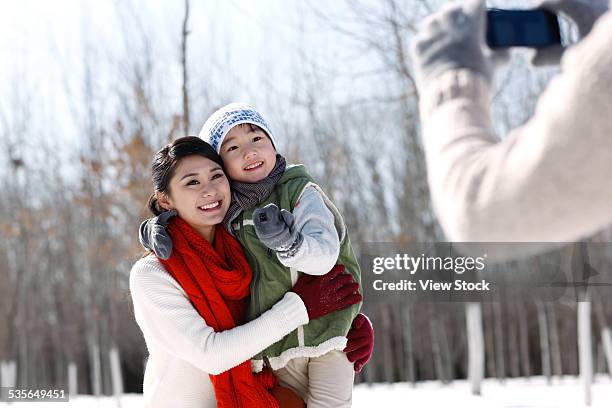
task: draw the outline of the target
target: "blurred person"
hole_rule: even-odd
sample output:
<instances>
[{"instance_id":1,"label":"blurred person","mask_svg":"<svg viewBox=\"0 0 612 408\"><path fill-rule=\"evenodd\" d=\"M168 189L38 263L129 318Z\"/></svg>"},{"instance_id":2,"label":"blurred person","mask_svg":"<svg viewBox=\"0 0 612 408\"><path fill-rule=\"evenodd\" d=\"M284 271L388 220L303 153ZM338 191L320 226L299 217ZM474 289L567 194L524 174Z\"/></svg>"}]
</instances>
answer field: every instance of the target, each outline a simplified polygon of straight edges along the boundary
<instances>
[{"instance_id":1,"label":"blurred person","mask_svg":"<svg viewBox=\"0 0 612 408\"><path fill-rule=\"evenodd\" d=\"M612 224L612 51L612 17L607 0L551 0L536 4L569 17L577 26L582 40L563 53L561 71L550 83L539 99L534 113L529 121L500 140L493 130L490 108L494 53L485 45L486 13L484 0L466 0L445 5L440 11L428 17L414 39L412 53L420 101L420 110L429 181L434 208L447 237L454 242L536 242L552 244L513 246L497 257L508 258L543 251L558 242L576 241ZM561 58L559 46L537 51L533 60L534 65L549 64Z\"/></svg>"}]
</instances>

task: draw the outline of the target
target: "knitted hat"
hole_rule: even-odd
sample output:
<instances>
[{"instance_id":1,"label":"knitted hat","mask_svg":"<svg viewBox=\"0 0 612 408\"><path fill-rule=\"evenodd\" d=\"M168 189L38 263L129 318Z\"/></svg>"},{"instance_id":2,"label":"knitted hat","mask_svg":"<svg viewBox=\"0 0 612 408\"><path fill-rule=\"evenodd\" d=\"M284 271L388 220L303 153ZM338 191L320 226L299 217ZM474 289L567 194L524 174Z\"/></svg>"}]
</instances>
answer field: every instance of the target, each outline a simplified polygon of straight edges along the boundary
<instances>
[{"instance_id":1,"label":"knitted hat","mask_svg":"<svg viewBox=\"0 0 612 408\"><path fill-rule=\"evenodd\" d=\"M219 109L210 116L203 126L198 136L212 146L214 150L218 153L225 137L232 128L240 124L247 123L256 125L266 132L276 149L276 143L268 125L260 113L255 110L255 108L250 105L242 103L231 103Z\"/></svg>"}]
</instances>

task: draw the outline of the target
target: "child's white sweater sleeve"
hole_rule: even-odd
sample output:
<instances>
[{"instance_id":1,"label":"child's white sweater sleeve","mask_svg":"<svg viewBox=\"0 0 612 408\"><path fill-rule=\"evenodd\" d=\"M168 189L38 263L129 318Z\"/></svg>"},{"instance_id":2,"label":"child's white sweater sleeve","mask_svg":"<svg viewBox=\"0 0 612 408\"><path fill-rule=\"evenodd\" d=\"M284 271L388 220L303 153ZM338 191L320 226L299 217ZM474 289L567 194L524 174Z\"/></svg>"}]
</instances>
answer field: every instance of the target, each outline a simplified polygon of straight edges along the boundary
<instances>
[{"instance_id":1,"label":"child's white sweater sleeve","mask_svg":"<svg viewBox=\"0 0 612 408\"><path fill-rule=\"evenodd\" d=\"M303 241L299 248L290 255L286 252L277 252L277 257L283 265L311 275L323 275L330 271L337 262L340 250L339 234L336 229L334 216L325 203L324 199L315 187L310 186L305 188L293 211L295 219L295 228L303 235Z\"/></svg>"},{"instance_id":2,"label":"child's white sweater sleeve","mask_svg":"<svg viewBox=\"0 0 612 408\"><path fill-rule=\"evenodd\" d=\"M192 305L182 288L167 272L154 256L140 259L133 267L130 274L130 290L134 306L135 318L143 333L148 346L161 347L168 353L184 360L210 374L219 374L249 359L265 348L308 321L307 311L300 297L293 292L289 292L269 310L253 321L226 331L216 332L208 326Z\"/></svg>"}]
</instances>

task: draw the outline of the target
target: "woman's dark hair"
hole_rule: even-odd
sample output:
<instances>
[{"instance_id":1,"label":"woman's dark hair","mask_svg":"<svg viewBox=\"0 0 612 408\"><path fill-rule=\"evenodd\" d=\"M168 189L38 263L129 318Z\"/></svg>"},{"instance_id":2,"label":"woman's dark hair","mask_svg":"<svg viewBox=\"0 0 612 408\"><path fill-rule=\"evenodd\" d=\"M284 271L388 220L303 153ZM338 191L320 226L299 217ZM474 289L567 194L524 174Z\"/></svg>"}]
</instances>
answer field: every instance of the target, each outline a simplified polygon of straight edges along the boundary
<instances>
[{"instance_id":1,"label":"woman's dark hair","mask_svg":"<svg viewBox=\"0 0 612 408\"><path fill-rule=\"evenodd\" d=\"M196 155L209 159L223 167L222 159L210 145L199 138L194 136L187 136L175 140L158 151L155 155L152 164L152 180L155 191L165 193L169 193L169 184L181 159L189 156ZM150 197L148 203L148 208L154 215L158 215L165 211L159 204L154 192Z\"/></svg>"}]
</instances>

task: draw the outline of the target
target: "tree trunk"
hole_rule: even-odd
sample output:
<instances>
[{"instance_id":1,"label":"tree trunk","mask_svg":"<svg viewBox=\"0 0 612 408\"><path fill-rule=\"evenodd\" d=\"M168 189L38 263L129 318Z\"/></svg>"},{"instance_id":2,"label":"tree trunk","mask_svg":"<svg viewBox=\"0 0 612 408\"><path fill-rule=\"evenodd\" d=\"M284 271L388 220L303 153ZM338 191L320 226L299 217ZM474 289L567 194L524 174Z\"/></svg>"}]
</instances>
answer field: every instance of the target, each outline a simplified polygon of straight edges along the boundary
<instances>
[{"instance_id":1,"label":"tree trunk","mask_svg":"<svg viewBox=\"0 0 612 408\"><path fill-rule=\"evenodd\" d=\"M181 41L181 62L183 79L182 88L183 112L183 129L185 135L189 134L190 120L189 104L188 85L187 49L187 39L189 32L187 27L189 18L189 0L185 0L185 12L182 26Z\"/></svg>"},{"instance_id":2,"label":"tree trunk","mask_svg":"<svg viewBox=\"0 0 612 408\"><path fill-rule=\"evenodd\" d=\"M123 393L123 378L121 370L121 366L118 348L114 344L109 351L109 358L111 371L112 383L112 391L115 398L117 402L117 406L120 408L121 406L121 397Z\"/></svg>"},{"instance_id":3,"label":"tree trunk","mask_svg":"<svg viewBox=\"0 0 612 408\"><path fill-rule=\"evenodd\" d=\"M394 373L395 357L393 351L392 333L393 329L391 319L389 314L388 305L382 304L380 310L380 319L383 332L383 336L384 342L381 346L383 353L383 382L394 383Z\"/></svg>"},{"instance_id":4,"label":"tree trunk","mask_svg":"<svg viewBox=\"0 0 612 408\"><path fill-rule=\"evenodd\" d=\"M540 343L542 366L542 373L547 379L548 384L551 384L551 379L552 375L551 368L549 332L548 330L547 321L546 311L544 306L542 302L536 302L538 321L539 330L540 338Z\"/></svg>"},{"instance_id":5,"label":"tree trunk","mask_svg":"<svg viewBox=\"0 0 612 408\"><path fill-rule=\"evenodd\" d=\"M0 361L0 387L15 388L17 385L17 366L16 362L11 360L12 361Z\"/></svg>"},{"instance_id":6,"label":"tree trunk","mask_svg":"<svg viewBox=\"0 0 612 408\"><path fill-rule=\"evenodd\" d=\"M89 349L90 353L90 377L92 386L92 390L93 394L97 397L101 396L102 392L102 380L101 373L100 352L98 344L96 340L92 338L90 341Z\"/></svg>"},{"instance_id":7,"label":"tree trunk","mask_svg":"<svg viewBox=\"0 0 612 408\"><path fill-rule=\"evenodd\" d=\"M494 329L495 349L495 356L497 372L496 373L497 378L503 381L506 376L506 371L504 339L503 332L503 315L500 302L493 302Z\"/></svg>"},{"instance_id":8,"label":"tree trunk","mask_svg":"<svg viewBox=\"0 0 612 408\"><path fill-rule=\"evenodd\" d=\"M103 395L112 395L112 376L110 363L109 359L103 357L109 355L111 349L110 342L110 338L108 320L110 316L110 311L105 306L101 321L100 328L100 340L98 352L100 359L100 371L102 383L102 389L101 391ZM105 281L105 286L108 287Z\"/></svg>"},{"instance_id":9,"label":"tree trunk","mask_svg":"<svg viewBox=\"0 0 612 408\"><path fill-rule=\"evenodd\" d=\"M608 325L604 310L603 303L599 300L594 302L594 307L596 315L599 328L601 332L601 341L606 363L608 373L612 378L612 328Z\"/></svg>"},{"instance_id":10,"label":"tree trunk","mask_svg":"<svg viewBox=\"0 0 612 408\"><path fill-rule=\"evenodd\" d=\"M404 353L404 349L402 346L402 331L398 328L402 327L402 319L400 305L394 304L389 304L389 315L391 323L391 341L392 341L395 358L395 376L394 374L395 381L405 381L404 366L401 362L405 361Z\"/></svg>"},{"instance_id":11,"label":"tree trunk","mask_svg":"<svg viewBox=\"0 0 612 408\"><path fill-rule=\"evenodd\" d=\"M550 344L552 367L553 376L554 375L561 377L563 374L563 370L561 358L560 340L559 338L556 314L554 304L546 303L549 321Z\"/></svg>"},{"instance_id":12,"label":"tree trunk","mask_svg":"<svg viewBox=\"0 0 612 408\"><path fill-rule=\"evenodd\" d=\"M516 305L519 330L520 357L522 368L523 376L527 377L531 377L531 366L529 352L529 333L527 323L527 319L525 309L522 302L517 302Z\"/></svg>"},{"instance_id":13,"label":"tree trunk","mask_svg":"<svg viewBox=\"0 0 612 408\"><path fill-rule=\"evenodd\" d=\"M454 373L452 353L449 346L447 330L446 326L444 321L438 320L440 339L441 354L443 358L443 370L446 382L447 383L451 383L454 377Z\"/></svg>"},{"instance_id":14,"label":"tree trunk","mask_svg":"<svg viewBox=\"0 0 612 408\"><path fill-rule=\"evenodd\" d=\"M608 373L612 378L612 329L609 327L605 327L602 331L602 344L604 352L607 368Z\"/></svg>"},{"instance_id":15,"label":"tree trunk","mask_svg":"<svg viewBox=\"0 0 612 408\"><path fill-rule=\"evenodd\" d=\"M591 303L587 301L578 302L578 339L580 374L583 386L585 405L590 406L591 404L591 387L593 376L593 360L592 349L591 326Z\"/></svg>"},{"instance_id":16,"label":"tree trunk","mask_svg":"<svg viewBox=\"0 0 612 408\"><path fill-rule=\"evenodd\" d=\"M30 362L29 347L30 338L26 330L21 331L23 340L19 342L19 348L18 371L18 379L17 386L24 387L32 383L30 381L29 366Z\"/></svg>"},{"instance_id":17,"label":"tree trunk","mask_svg":"<svg viewBox=\"0 0 612 408\"><path fill-rule=\"evenodd\" d=\"M414 385L416 384L416 377L414 353L414 346L412 338L412 329L411 308L408 304L401 308L402 314L402 323L404 354L404 369L408 381Z\"/></svg>"},{"instance_id":18,"label":"tree trunk","mask_svg":"<svg viewBox=\"0 0 612 408\"><path fill-rule=\"evenodd\" d=\"M596 352L595 359L595 366L594 373L595 375L599 373L605 373L606 369L606 364L603 347L602 343L600 341L596 341L596 345L595 348Z\"/></svg>"},{"instance_id":19,"label":"tree trunk","mask_svg":"<svg viewBox=\"0 0 612 408\"><path fill-rule=\"evenodd\" d=\"M516 309L513 303L507 304L508 316L508 355L510 376L514 378L520 377L520 341L518 331L518 322L516 314Z\"/></svg>"},{"instance_id":20,"label":"tree trunk","mask_svg":"<svg viewBox=\"0 0 612 408\"><path fill-rule=\"evenodd\" d=\"M492 310L490 305L485 304L481 307L483 308L484 316L483 320L484 324L485 354L486 372L489 377L496 377L495 345L494 334L494 327Z\"/></svg>"},{"instance_id":21,"label":"tree trunk","mask_svg":"<svg viewBox=\"0 0 612 408\"><path fill-rule=\"evenodd\" d=\"M442 353L441 340L442 335L440 329L440 323L439 319L436 315L436 310L432 306L432 312L430 316L430 332L432 348L432 355L434 364L435 372L435 377L443 383L446 383L447 381L445 374L444 365L444 361Z\"/></svg>"},{"instance_id":22,"label":"tree trunk","mask_svg":"<svg viewBox=\"0 0 612 408\"><path fill-rule=\"evenodd\" d=\"M50 383L61 388L66 388L67 381L65 376L66 372L64 371L66 366L66 357L63 351L62 340L60 330L61 328L57 327L48 329L51 331L53 339L53 346L55 351L55 355L53 360L54 368L54 380Z\"/></svg>"},{"instance_id":23,"label":"tree trunk","mask_svg":"<svg viewBox=\"0 0 612 408\"><path fill-rule=\"evenodd\" d=\"M478 303L471 302L466 304L466 318L468 349L468 378L471 385L472 394L477 395L481 394L482 381L484 377L485 361L484 337L482 319L482 306Z\"/></svg>"},{"instance_id":24,"label":"tree trunk","mask_svg":"<svg viewBox=\"0 0 612 408\"><path fill-rule=\"evenodd\" d=\"M77 367L76 363L71 361L68 366L68 392L69 396L74 397L78 394L78 376Z\"/></svg>"}]
</instances>

